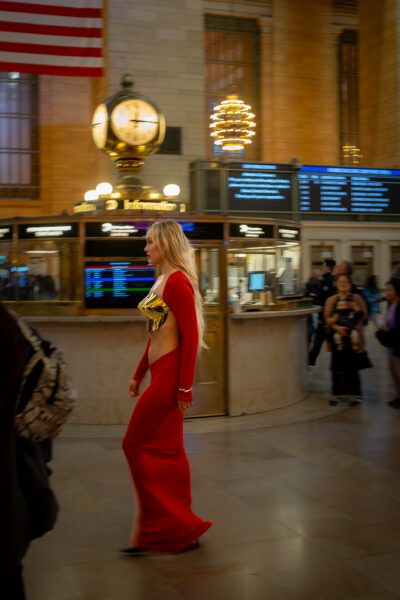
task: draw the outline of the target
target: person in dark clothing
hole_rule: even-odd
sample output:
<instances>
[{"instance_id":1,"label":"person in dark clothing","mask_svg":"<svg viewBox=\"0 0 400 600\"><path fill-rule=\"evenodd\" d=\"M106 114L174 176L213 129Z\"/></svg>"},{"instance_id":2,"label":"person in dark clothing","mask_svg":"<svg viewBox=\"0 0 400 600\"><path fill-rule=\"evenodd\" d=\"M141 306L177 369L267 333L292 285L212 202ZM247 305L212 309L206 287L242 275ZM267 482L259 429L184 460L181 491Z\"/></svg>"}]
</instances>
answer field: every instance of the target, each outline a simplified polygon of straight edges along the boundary
<instances>
[{"instance_id":1,"label":"person in dark clothing","mask_svg":"<svg viewBox=\"0 0 400 600\"><path fill-rule=\"evenodd\" d=\"M368 277L363 290L363 295L366 301L368 310L368 314L371 321L378 327L379 322L378 320L378 316L381 312L380 304L385 300L385 297L378 288L376 275L373 274Z\"/></svg>"},{"instance_id":2,"label":"person in dark clothing","mask_svg":"<svg viewBox=\"0 0 400 600\"><path fill-rule=\"evenodd\" d=\"M385 295L389 303L385 324L381 329L391 333L392 342L387 350L388 352L389 366L392 377L396 395L394 399L388 401L388 405L396 409L400 409L400 278L393 277L386 283L386 288Z\"/></svg>"},{"instance_id":3,"label":"person in dark clothing","mask_svg":"<svg viewBox=\"0 0 400 600\"><path fill-rule=\"evenodd\" d=\"M27 357L23 357L24 348L20 344L17 324L0 303L0 335L1 339L0 350L0 528L1 532L0 541L0 588L5 597L19 600L25 598L22 576L22 559L28 548L30 539L28 510L24 504L21 490L17 480L17 472L15 456L16 452L16 438L14 428L14 418L15 404L21 367Z\"/></svg>"},{"instance_id":4,"label":"person in dark clothing","mask_svg":"<svg viewBox=\"0 0 400 600\"><path fill-rule=\"evenodd\" d=\"M328 298L335 293L335 281L332 272L336 265L336 262L332 259L325 259L323 265L323 270L322 277L315 296L314 303L321 308L318 318L317 324L314 335L312 346L309 351L309 358L308 363L310 367L316 366L315 364L325 338L325 326L323 318L323 309Z\"/></svg>"},{"instance_id":5,"label":"person in dark clothing","mask_svg":"<svg viewBox=\"0 0 400 600\"><path fill-rule=\"evenodd\" d=\"M46 469L40 446L28 439L19 438L16 433L14 423L17 399L22 375L32 352L32 348L21 332L16 321L0 302L0 485L0 597L6 600L25 600L25 595L22 574L22 561L28 549L31 540L41 535L53 525L53 516L48 511L49 506L56 515L57 507L56 502L48 485ZM48 502L42 503L44 489ZM43 511L46 513L42 522Z\"/></svg>"},{"instance_id":6,"label":"person in dark clothing","mask_svg":"<svg viewBox=\"0 0 400 600\"><path fill-rule=\"evenodd\" d=\"M319 270L313 269L311 274L305 285L305 296L312 299L314 303L319 287L321 280L321 275ZM316 328L316 324L314 318L314 314L309 314L307 321L307 331L308 335L307 339L309 348Z\"/></svg>"},{"instance_id":7,"label":"person in dark clothing","mask_svg":"<svg viewBox=\"0 0 400 600\"><path fill-rule=\"evenodd\" d=\"M308 297L315 298L318 293L319 288L321 281L321 275L319 270L313 269L311 274L305 285L305 295Z\"/></svg>"}]
</instances>

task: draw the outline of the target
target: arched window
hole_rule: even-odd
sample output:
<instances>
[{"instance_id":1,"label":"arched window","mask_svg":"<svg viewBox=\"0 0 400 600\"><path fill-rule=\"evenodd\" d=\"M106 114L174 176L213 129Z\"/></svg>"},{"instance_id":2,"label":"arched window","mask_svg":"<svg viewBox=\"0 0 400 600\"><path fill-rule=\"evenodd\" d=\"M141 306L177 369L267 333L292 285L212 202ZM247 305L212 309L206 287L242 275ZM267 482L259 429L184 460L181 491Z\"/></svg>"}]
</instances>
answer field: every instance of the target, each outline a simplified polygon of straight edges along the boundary
<instances>
[{"instance_id":1,"label":"arched window","mask_svg":"<svg viewBox=\"0 0 400 600\"><path fill-rule=\"evenodd\" d=\"M0 72L0 198L15 199L37 199L39 195L39 146L38 123L38 76L14 72Z\"/></svg>"}]
</instances>

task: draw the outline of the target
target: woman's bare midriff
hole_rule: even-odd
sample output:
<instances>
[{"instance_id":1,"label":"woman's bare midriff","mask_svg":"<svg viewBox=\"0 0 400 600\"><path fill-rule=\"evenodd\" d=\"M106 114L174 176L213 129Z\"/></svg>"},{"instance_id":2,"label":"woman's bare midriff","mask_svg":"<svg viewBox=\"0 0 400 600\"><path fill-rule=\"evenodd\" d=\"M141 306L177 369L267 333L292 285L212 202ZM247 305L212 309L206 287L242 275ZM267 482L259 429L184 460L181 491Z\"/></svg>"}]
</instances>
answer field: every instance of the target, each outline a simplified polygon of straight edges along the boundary
<instances>
[{"instance_id":1,"label":"woman's bare midriff","mask_svg":"<svg viewBox=\"0 0 400 600\"><path fill-rule=\"evenodd\" d=\"M150 365L163 356L175 349L178 345L178 329L175 317L171 311L170 311L165 322L158 330L151 334L151 341L148 353Z\"/></svg>"},{"instance_id":2,"label":"woman's bare midriff","mask_svg":"<svg viewBox=\"0 0 400 600\"><path fill-rule=\"evenodd\" d=\"M178 339L179 339L177 322L175 317L171 311L170 311L165 322L163 324L157 331L151 334L151 341L148 353L150 365L164 355L175 349L178 345ZM162 276L155 284L152 289L158 296L162 298L164 290L168 277Z\"/></svg>"}]
</instances>

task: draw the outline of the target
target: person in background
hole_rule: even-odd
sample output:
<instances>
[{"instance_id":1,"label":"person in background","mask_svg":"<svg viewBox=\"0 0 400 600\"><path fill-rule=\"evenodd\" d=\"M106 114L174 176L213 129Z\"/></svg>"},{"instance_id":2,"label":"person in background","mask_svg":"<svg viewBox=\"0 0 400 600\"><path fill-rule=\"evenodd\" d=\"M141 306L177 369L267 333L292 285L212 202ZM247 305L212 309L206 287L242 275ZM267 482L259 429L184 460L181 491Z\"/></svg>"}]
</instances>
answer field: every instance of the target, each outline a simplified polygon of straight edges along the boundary
<instances>
[{"instance_id":1,"label":"person in background","mask_svg":"<svg viewBox=\"0 0 400 600\"><path fill-rule=\"evenodd\" d=\"M340 275L344 274L348 276L352 280L353 276L353 266L351 262L346 260L341 260L336 266L333 270L333 275L336 281ZM353 281L351 282L351 292L355 294L362 296L362 290L355 285ZM367 312L367 307L364 301L364 307Z\"/></svg>"},{"instance_id":2,"label":"person in background","mask_svg":"<svg viewBox=\"0 0 400 600\"><path fill-rule=\"evenodd\" d=\"M325 259L323 263L321 280L317 289L314 301L314 304L321 307L321 311L318 315L317 323L314 334L312 346L309 351L309 359L308 361L309 367L314 367L318 356L325 338L325 326L323 318L323 309L328 298L335 293L335 287L334 278L332 272L336 264L336 262L332 259Z\"/></svg>"},{"instance_id":3,"label":"person in background","mask_svg":"<svg viewBox=\"0 0 400 600\"><path fill-rule=\"evenodd\" d=\"M314 303L317 295L319 286L321 279L321 273L319 269L313 269L310 276L305 285L305 296L312 299ZM318 317L313 314L308 315L307 327L308 335L308 348L310 345L317 325L317 321Z\"/></svg>"},{"instance_id":4,"label":"person in background","mask_svg":"<svg viewBox=\"0 0 400 600\"><path fill-rule=\"evenodd\" d=\"M353 267L351 262L349 261L343 260L338 263L335 266L333 270L333 275L336 279L342 274L350 275L351 276L353 272ZM353 283L352 286L353 288Z\"/></svg>"},{"instance_id":5,"label":"person in background","mask_svg":"<svg viewBox=\"0 0 400 600\"><path fill-rule=\"evenodd\" d=\"M338 293L328 298L324 310L324 322L331 332L330 337L332 355L331 362L332 384L332 397L329 403L336 406L343 395L351 396L350 406L360 405L362 401L361 383L356 360L356 353L364 349L364 341L362 327L362 323L365 317L365 303L360 295L351 293L352 283L348 275L342 274L336 279Z\"/></svg>"},{"instance_id":6,"label":"person in background","mask_svg":"<svg viewBox=\"0 0 400 600\"><path fill-rule=\"evenodd\" d=\"M388 401L388 404L394 408L400 408L400 278L393 277L387 282L385 295L389 303L388 310L386 314L386 322L382 329L390 331L392 335L392 345L388 349L389 365L393 380L396 396L393 400Z\"/></svg>"},{"instance_id":7,"label":"person in background","mask_svg":"<svg viewBox=\"0 0 400 600\"><path fill-rule=\"evenodd\" d=\"M380 291L377 285L377 279L376 275L370 275L367 279L365 286L363 290L363 296L367 303L368 313L371 320L376 327L378 327L378 319L377 315L381 314L380 302L384 299L384 295Z\"/></svg>"},{"instance_id":8,"label":"person in background","mask_svg":"<svg viewBox=\"0 0 400 600\"><path fill-rule=\"evenodd\" d=\"M313 269L310 276L305 285L305 296L310 297L314 299L318 292L319 287L321 280L321 273L319 269Z\"/></svg>"}]
</instances>

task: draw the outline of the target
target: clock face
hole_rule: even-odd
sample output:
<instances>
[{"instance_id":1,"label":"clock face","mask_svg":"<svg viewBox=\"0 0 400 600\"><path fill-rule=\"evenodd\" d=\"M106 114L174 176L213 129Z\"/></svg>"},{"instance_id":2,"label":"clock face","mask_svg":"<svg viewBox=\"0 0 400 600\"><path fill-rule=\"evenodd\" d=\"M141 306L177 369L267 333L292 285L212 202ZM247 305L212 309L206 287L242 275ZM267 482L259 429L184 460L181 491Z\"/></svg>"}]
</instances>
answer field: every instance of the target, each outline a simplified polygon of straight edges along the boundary
<instances>
[{"instance_id":1,"label":"clock face","mask_svg":"<svg viewBox=\"0 0 400 600\"><path fill-rule=\"evenodd\" d=\"M159 128L159 115L155 108L145 101L140 99L127 99L116 106L111 115L111 122L112 128L116 136L122 141L133 146L143 145L148 143L158 136Z\"/></svg>"},{"instance_id":2,"label":"clock face","mask_svg":"<svg viewBox=\"0 0 400 600\"><path fill-rule=\"evenodd\" d=\"M92 127L92 136L95 144L97 148L102 149L105 147L107 139L108 119L108 113L105 104L101 104L97 106L97 107L93 115L91 127Z\"/></svg>"}]
</instances>

